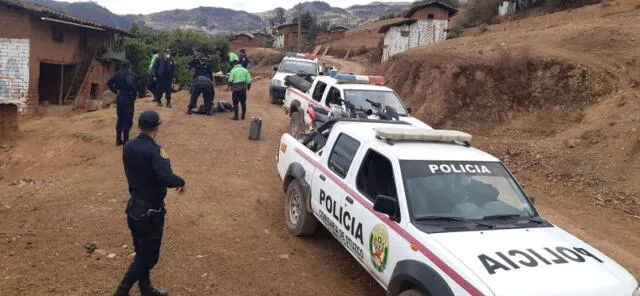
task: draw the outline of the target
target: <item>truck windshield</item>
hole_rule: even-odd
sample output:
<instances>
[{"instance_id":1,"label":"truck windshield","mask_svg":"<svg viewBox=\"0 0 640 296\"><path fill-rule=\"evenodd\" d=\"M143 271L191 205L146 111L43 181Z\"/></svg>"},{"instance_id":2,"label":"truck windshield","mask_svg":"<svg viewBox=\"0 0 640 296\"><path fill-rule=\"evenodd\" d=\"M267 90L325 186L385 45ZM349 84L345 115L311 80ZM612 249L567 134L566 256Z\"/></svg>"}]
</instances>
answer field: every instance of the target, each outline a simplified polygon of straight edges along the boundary
<instances>
[{"instance_id":1,"label":"truck windshield","mask_svg":"<svg viewBox=\"0 0 640 296\"><path fill-rule=\"evenodd\" d=\"M391 91L369 90L345 90L345 100L354 105L356 109L371 110L375 110L367 100L380 103L384 106L388 106L393 108L397 111L399 116L407 116L408 113L402 102L395 92Z\"/></svg>"},{"instance_id":2,"label":"truck windshield","mask_svg":"<svg viewBox=\"0 0 640 296\"><path fill-rule=\"evenodd\" d=\"M463 220L529 219L537 215L519 186L500 162L422 161L411 161L401 161L401 167L405 190L411 215L414 220L444 220L439 218L452 218Z\"/></svg>"},{"instance_id":3,"label":"truck windshield","mask_svg":"<svg viewBox=\"0 0 640 296\"><path fill-rule=\"evenodd\" d=\"M295 60L283 60L279 68L278 72L289 73L294 73L302 72L313 75L317 75L317 64L312 62L308 62Z\"/></svg>"}]
</instances>

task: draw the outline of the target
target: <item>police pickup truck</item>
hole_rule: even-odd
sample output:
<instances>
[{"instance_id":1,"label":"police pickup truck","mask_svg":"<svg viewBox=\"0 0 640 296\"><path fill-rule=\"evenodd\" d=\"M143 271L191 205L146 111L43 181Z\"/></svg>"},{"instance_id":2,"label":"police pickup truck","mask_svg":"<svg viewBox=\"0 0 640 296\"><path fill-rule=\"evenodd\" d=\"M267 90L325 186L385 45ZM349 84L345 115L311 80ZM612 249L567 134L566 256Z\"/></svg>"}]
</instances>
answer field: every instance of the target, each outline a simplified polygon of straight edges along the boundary
<instances>
[{"instance_id":1,"label":"police pickup truck","mask_svg":"<svg viewBox=\"0 0 640 296\"><path fill-rule=\"evenodd\" d=\"M277 167L286 194L284 210L289 233L298 236L312 235L319 221L337 239L390 295L412 296L485 295L515 296L520 295L575 296L639 296L638 283L631 274L613 260L586 243L540 217L532 202L512 175L497 158L470 146L471 136L462 132L437 130L411 126L398 121L385 122L370 120L337 119L333 125L325 145L312 150L307 147L308 139L299 140L288 134L282 136L277 159Z\"/></svg>"},{"instance_id":2,"label":"police pickup truck","mask_svg":"<svg viewBox=\"0 0 640 296\"><path fill-rule=\"evenodd\" d=\"M291 52L287 52L284 57L279 66L274 67L275 74L271 81L269 92L270 101L274 104L280 104L284 98L287 87L285 85L285 77L291 75L302 73L312 76L316 76L321 75L323 70L316 56L307 54Z\"/></svg>"},{"instance_id":3,"label":"police pickup truck","mask_svg":"<svg viewBox=\"0 0 640 296\"><path fill-rule=\"evenodd\" d=\"M299 131L310 126L313 121L312 117L314 107L323 109L329 113L339 110L355 109L362 110L371 110L376 108L372 104L393 108L401 120L415 125L428 126L424 123L410 115L411 110L405 107L402 100L392 89L382 86L385 82L384 77L340 74L333 72L328 76L318 76L313 82L308 91L304 92L290 86L286 91L283 107L290 118L290 132L293 136Z\"/></svg>"}]
</instances>

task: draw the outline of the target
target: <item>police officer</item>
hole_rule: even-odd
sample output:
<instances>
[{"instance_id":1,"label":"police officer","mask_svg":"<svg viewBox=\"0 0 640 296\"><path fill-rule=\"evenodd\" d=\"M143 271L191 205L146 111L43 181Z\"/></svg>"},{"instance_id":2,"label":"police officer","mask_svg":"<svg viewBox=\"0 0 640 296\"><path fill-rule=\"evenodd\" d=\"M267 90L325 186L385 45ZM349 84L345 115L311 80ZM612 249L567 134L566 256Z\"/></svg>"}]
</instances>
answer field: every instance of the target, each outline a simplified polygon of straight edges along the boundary
<instances>
[{"instance_id":1,"label":"police officer","mask_svg":"<svg viewBox=\"0 0 640 296\"><path fill-rule=\"evenodd\" d=\"M238 56L234 53L230 53L229 58L232 65L232 69L230 73L228 84L228 90L229 88L233 91L232 93L232 97L234 108L234 116L230 119L234 120L238 120L238 105L240 104L242 107L242 114L241 119L245 121L246 109L247 91L249 91L251 87L251 76L248 70L241 65Z\"/></svg>"},{"instance_id":2,"label":"police officer","mask_svg":"<svg viewBox=\"0 0 640 296\"><path fill-rule=\"evenodd\" d=\"M167 193L167 188L178 188L178 194L185 194L185 181L173 173L168 155L154 140L158 132L161 122L158 114L154 111L145 111L140 116L139 120L140 136L124 145L123 157L124 167L129 186L130 198L126 210L128 226L131 231L136 255L114 296L128 296L131 288L137 281L142 296L159 296L168 295L167 291L160 291L153 288L150 279L150 271L158 262L163 232L165 212L164 199Z\"/></svg>"},{"instance_id":3,"label":"police officer","mask_svg":"<svg viewBox=\"0 0 640 296\"><path fill-rule=\"evenodd\" d=\"M240 64L246 69L248 69L249 62L250 62L246 54L246 53L245 49L240 49L240 56L239 61L240 59Z\"/></svg>"},{"instance_id":4,"label":"police officer","mask_svg":"<svg viewBox=\"0 0 640 296\"><path fill-rule=\"evenodd\" d=\"M150 53L151 56L151 60L149 64L148 71L148 78L147 87L151 92L153 96L153 101L156 102L156 83L153 79L153 67L155 63L159 56L158 51L157 49L153 49Z\"/></svg>"},{"instance_id":5,"label":"police officer","mask_svg":"<svg viewBox=\"0 0 640 296\"><path fill-rule=\"evenodd\" d=\"M197 54L196 57L189 62L189 68L194 70L194 74L191 95L191 99L186 113L191 116L192 112L192 109L196 107L198 97L203 94L207 115L212 115L213 99L215 94L214 89L213 75L212 74L213 70L207 59L201 54Z\"/></svg>"},{"instance_id":6,"label":"police officer","mask_svg":"<svg viewBox=\"0 0 640 296\"><path fill-rule=\"evenodd\" d=\"M163 55L158 58L153 64L152 77L153 81L156 82L156 99L158 107L163 105L161 101L163 94L166 94L166 98L167 102L166 107L168 108L172 108L171 101L172 87L172 83L175 79L175 68L172 60L171 59L171 51L168 49L166 49Z\"/></svg>"},{"instance_id":7,"label":"police officer","mask_svg":"<svg viewBox=\"0 0 640 296\"><path fill-rule=\"evenodd\" d=\"M130 71L131 64L128 60L124 60L121 65L121 69L107 82L107 86L113 93L117 94L117 108L116 139L116 145L121 146L129 140L129 134L133 121L135 101L137 92L137 88L134 76Z\"/></svg>"}]
</instances>

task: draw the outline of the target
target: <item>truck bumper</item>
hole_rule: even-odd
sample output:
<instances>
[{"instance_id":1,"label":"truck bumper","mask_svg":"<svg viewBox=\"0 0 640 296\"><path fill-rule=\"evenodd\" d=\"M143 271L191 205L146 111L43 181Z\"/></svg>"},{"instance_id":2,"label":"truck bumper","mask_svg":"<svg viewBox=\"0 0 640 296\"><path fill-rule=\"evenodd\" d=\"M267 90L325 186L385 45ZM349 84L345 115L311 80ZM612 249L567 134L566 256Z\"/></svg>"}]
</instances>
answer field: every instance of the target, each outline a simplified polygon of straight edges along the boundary
<instances>
[{"instance_id":1,"label":"truck bumper","mask_svg":"<svg viewBox=\"0 0 640 296\"><path fill-rule=\"evenodd\" d=\"M280 99L284 99L285 97L286 90L287 88L283 86L271 85L269 88L270 96L274 98Z\"/></svg>"}]
</instances>

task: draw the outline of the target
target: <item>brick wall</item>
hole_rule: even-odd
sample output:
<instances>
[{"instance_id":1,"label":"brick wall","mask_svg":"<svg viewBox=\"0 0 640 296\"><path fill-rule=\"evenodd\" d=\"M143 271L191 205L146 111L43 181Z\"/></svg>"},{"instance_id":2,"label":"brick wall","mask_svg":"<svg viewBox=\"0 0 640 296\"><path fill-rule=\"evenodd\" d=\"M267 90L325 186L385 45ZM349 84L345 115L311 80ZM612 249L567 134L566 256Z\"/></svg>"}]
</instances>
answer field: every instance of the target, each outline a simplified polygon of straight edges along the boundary
<instances>
[{"instance_id":1,"label":"brick wall","mask_svg":"<svg viewBox=\"0 0 640 296\"><path fill-rule=\"evenodd\" d=\"M18 113L17 106L12 104L0 104L0 139L6 139L14 133L18 131Z\"/></svg>"},{"instance_id":2,"label":"brick wall","mask_svg":"<svg viewBox=\"0 0 640 296\"><path fill-rule=\"evenodd\" d=\"M410 16L411 19L427 20L430 14L434 16L434 19L439 20L448 20L449 18L448 11L444 9L436 7L428 7L417 10L413 15Z\"/></svg>"}]
</instances>

